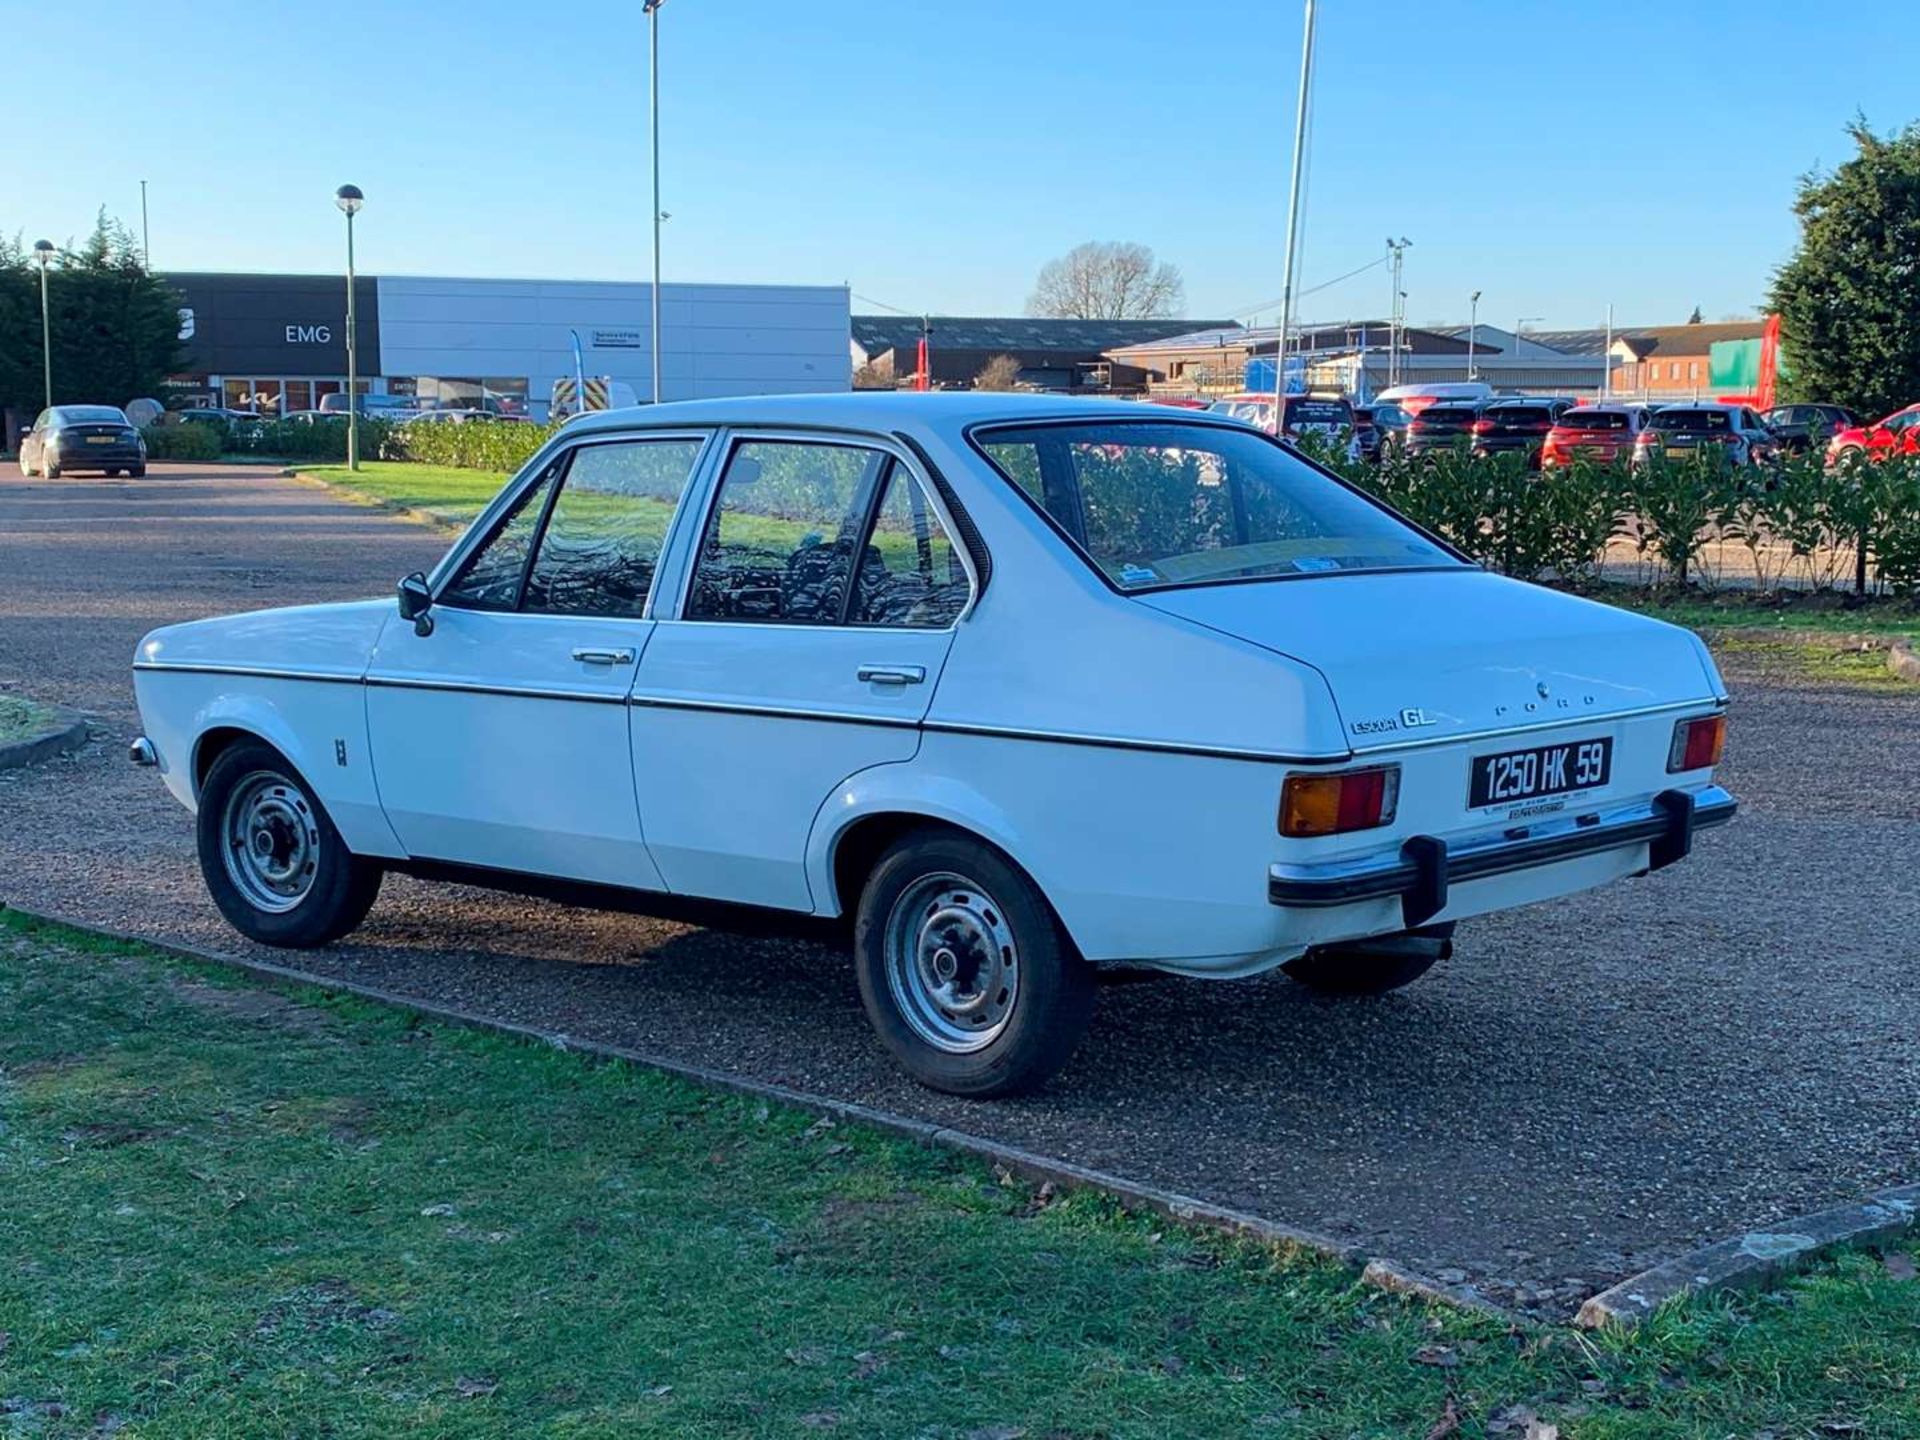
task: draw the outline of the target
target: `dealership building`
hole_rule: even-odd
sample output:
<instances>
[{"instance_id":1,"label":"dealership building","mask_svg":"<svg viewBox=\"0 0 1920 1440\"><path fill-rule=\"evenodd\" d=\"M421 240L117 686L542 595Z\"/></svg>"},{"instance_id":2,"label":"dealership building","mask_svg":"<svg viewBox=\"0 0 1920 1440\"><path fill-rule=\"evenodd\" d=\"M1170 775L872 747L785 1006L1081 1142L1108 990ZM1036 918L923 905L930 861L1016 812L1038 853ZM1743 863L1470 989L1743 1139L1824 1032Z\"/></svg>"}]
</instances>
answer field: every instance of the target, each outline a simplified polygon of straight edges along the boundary
<instances>
[{"instance_id":1,"label":"dealership building","mask_svg":"<svg viewBox=\"0 0 1920 1440\"><path fill-rule=\"evenodd\" d=\"M479 404L546 419L554 381L575 376L577 338L580 370L646 401L652 394L651 286L647 283L363 276L356 280L357 371L363 391L452 406ZM322 408L323 398L346 390L346 284L342 276L171 272L162 277L179 292L186 370L171 378L170 404L214 404L275 414ZM844 391L851 386L849 296L846 286L670 284L661 287L661 393L664 400L770 393Z\"/></svg>"}]
</instances>

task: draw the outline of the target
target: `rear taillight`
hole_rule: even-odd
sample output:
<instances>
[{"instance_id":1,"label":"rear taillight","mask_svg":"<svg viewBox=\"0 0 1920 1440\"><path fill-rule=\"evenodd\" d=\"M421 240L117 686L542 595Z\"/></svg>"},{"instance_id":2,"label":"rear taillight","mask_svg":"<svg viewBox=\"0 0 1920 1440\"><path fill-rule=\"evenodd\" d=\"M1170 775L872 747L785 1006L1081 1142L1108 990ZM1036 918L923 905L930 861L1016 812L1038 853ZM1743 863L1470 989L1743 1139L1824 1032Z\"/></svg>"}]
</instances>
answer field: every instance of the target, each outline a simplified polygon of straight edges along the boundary
<instances>
[{"instance_id":1,"label":"rear taillight","mask_svg":"<svg viewBox=\"0 0 1920 1440\"><path fill-rule=\"evenodd\" d=\"M1711 768L1720 762L1724 750L1726 727L1724 714L1678 721L1674 729L1667 768L1670 774Z\"/></svg>"},{"instance_id":2,"label":"rear taillight","mask_svg":"<svg viewBox=\"0 0 1920 1440\"><path fill-rule=\"evenodd\" d=\"M1474 421L1469 428L1474 435L1483 435L1492 433L1496 427L1496 423L1492 420L1483 418Z\"/></svg>"},{"instance_id":3,"label":"rear taillight","mask_svg":"<svg viewBox=\"0 0 1920 1440\"><path fill-rule=\"evenodd\" d=\"M1294 774L1284 782L1279 813L1279 833L1292 838L1323 836L1375 828L1391 823L1396 812L1401 767L1394 765L1324 774Z\"/></svg>"}]
</instances>

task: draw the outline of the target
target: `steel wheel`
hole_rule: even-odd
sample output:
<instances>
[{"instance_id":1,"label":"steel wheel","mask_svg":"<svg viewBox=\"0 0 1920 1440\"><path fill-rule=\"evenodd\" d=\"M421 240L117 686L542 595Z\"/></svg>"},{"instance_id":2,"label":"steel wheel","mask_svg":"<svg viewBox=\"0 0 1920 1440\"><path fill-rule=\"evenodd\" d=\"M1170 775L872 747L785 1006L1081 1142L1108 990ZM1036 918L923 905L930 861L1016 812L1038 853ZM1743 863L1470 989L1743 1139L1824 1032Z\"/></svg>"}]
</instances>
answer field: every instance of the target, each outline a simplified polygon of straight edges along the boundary
<instances>
[{"instance_id":1,"label":"steel wheel","mask_svg":"<svg viewBox=\"0 0 1920 1440\"><path fill-rule=\"evenodd\" d=\"M284 776L270 771L254 771L243 777L230 791L222 817L223 857L228 878L249 904L266 913L283 914L297 907L312 889L319 866L321 833L311 800Z\"/></svg>"},{"instance_id":2,"label":"steel wheel","mask_svg":"<svg viewBox=\"0 0 1920 1440\"><path fill-rule=\"evenodd\" d=\"M952 871L919 876L896 899L885 924L884 965L890 994L902 1018L921 1040L946 1054L969 1054L992 1044L1006 1028L1019 998L1020 976L1018 949L1004 910L984 889Z\"/></svg>"}]
</instances>

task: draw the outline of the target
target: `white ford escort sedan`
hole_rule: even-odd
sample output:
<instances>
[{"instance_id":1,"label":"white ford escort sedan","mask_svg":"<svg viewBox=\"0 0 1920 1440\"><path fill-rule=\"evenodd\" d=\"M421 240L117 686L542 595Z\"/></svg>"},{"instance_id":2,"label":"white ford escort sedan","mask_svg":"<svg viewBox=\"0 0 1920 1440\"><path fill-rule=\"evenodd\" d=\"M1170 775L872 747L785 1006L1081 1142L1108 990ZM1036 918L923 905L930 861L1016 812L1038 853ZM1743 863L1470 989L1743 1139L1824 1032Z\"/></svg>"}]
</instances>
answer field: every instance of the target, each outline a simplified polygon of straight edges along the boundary
<instances>
[{"instance_id":1,"label":"white ford escort sedan","mask_svg":"<svg viewBox=\"0 0 1920 1440\"><path fill-rule=\"evenodd\" d=\"M406 576L393 599L273 610L158 629L139 644L134 679L146 734L133 748L197 817L199 859L214 902L242 934L276 946L322 946L355 929L389 869L673 916L830 921L849 926L861 995L881 1039L919 1081L956 1094L1001 1095L1037 1085L1064 1062L1088 1021L1098 971L1116 968L1235 978L1276 968L1328 992L1378 993L1406 984L1448 953L1455 922L1669 866L1736 804L1711 778L1723 745L1726 693L1704 646L1686 630L1480 571L1440 541L1243 423L1125 403L990 394L741 398L593 414L566 427L513 479L431 573Z\"/></svg>"}]
</instances>

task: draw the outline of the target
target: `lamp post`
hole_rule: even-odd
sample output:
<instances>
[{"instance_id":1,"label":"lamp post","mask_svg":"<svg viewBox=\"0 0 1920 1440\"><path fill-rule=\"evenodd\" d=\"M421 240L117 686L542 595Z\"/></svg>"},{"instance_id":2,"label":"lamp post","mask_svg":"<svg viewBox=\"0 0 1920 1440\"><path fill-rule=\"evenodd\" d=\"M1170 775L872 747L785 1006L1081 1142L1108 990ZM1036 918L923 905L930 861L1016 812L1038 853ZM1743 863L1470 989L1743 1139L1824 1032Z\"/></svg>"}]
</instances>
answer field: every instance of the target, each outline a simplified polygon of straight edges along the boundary
<instances>
[{"instance_id":1,"label":"lamp post","mask_svg":"<svg viewBox=\"0 0 1920 1440\"><path fill-rule=\"evenodd\" d=\"M1315 0L1305 0L1303 41L1290 184L1281 309L1276 354L1275 396L1273 435L1284 438L1287 401L1286 374L1288 338L1293 319L1295 272L1301 225L1303 171L1310 113L1315 29Z\"/></svg>"},{"instance_id":2,"label":"lamp post","mask_svg":"<svg viewBox=\"0 0 1920 1440\"><path fill-rule=\"evenodd\" d=\"M1477 379L1476 351L1477 327L1477 306L1483 292L1476 290L1470 295L1470 327L1468 341L1467 364L1467 378L1470 382Z\"/></svg>"},{"instance_id":3,"label":"lamp post","mask_svg":"<svg viewBox=\"0 0 1920 1440\"><path fill-rule=\"evenodd\" d=\"M34 249L40 268L40 292L43 327L43 370L45 407L50 409L53 405L51 375L50 316L47 279L48 265L56 249L52 243L43 239L35 242Z\"/></svg>"},{"instance_id":4,"label":"lamp post","mask_svg":"<svg viewBox=\"0 0 1920 1440\"><path fill-rule=\"evenodd\" d=\"M652 401L657 405L662 399L661 356L661 231L662 214L660 191L658 59L659 11L666 0L645 0L643 11L649 21L650 126L652 185L652 250L651 335Z\"/></svg>"},{"instance_id":5,"label":"lamp post","mask_svg":"<svg viewBox=\"0 0 1920 1440\"><path fill-rule=\"evenodd\" d=\"M1397 240L1390 237L1385 242L1391 258L1391 294L1390 298L1388 379L1389 387L1397 385L1401 377L1400 351L1403 339L1405 291L1402 287L1404 251L1412 242L1403 236Z\"/></svg>"},{"instance_id":6,"label":"lamp post","mask_svg":"<svg viewBox=\"0 0 1920 1440\"><path fill-rule=\"evenodd\" d=\"M358 403L357 384L357 345L355 300L354 219L364 203L363 192L356 186L347 183L337 189L335 198L337 206L346 217L347 255L346 280L346 325L348 436L348 463L351 471L360 469L357 439Z\"/></svg>"}]
</instances>

